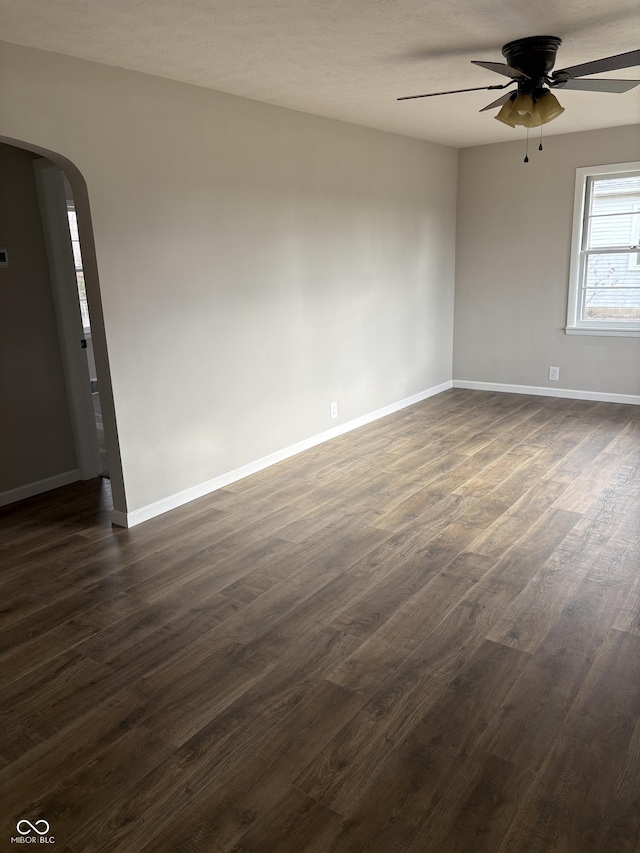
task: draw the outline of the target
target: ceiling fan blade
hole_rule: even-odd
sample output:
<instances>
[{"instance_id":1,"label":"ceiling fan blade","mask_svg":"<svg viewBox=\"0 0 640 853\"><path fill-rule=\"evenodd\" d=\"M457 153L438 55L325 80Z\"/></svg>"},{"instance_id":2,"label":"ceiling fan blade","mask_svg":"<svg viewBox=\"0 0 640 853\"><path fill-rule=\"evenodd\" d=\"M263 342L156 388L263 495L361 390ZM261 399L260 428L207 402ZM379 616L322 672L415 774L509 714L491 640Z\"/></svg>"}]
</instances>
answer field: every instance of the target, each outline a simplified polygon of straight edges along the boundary
<instances>
[{"instance_id":1,"label":"ceiling fan blade","mask_svg":"<svg viewBox=\"0 0 640 853\"><path fill-rule=\"evenodd\" d=\"M553 77L567 75L572 78L598 73L617 70L640 65L640 50L634 50L629 52L573 66L554 72Z\"/></svg>"},{"instance_id":2,"label":"ceiling fan blade","mask_svg":"<svg viewBox=\"0 0 640 853\"><path fill-rule=\"evenodd\" d=\"M437 96L476 91L485 90L502 89L511 84L509 83L502 85L498 85L481 87L477 87L462 89L415 95L411 96L405 96L397 98L398 101L404 100L424 98Z\"/></svg>"},{"instance_id":3,"label":"ceiling fan blade","mask_svg":"<svg viewBox=\"0 0 640 853\"><path fill-rule=\"evenodd\" d=\"M480 110L480 112L489 110L496 107L501 106L509 100L512 94L512 92L505 93L499 98L486 106Z\"/></svg>"},{"instance_id":4,"label":"ceiling fan blade","mask_svg":"<svg viewBox=\"0 0 640 853\"><path fill-rule=\"evenodd\" d=\"M515 79L530 79L528 75L521 72L503 63L479 61L471 60L471 63L508 77Z\"/></svg>"},{"instance_id":5,"label":"ceiling fan blade","mask_svg":"<svg viewBox=\"0 0 640 853\"><path fill-rule=\"evenodd\" d=\"M571 90L618 93L624 93L637 86L640 85L640 80L595 79L569 79L564 83L560 82L555 88Z\"/></svg>"}]
</instances>

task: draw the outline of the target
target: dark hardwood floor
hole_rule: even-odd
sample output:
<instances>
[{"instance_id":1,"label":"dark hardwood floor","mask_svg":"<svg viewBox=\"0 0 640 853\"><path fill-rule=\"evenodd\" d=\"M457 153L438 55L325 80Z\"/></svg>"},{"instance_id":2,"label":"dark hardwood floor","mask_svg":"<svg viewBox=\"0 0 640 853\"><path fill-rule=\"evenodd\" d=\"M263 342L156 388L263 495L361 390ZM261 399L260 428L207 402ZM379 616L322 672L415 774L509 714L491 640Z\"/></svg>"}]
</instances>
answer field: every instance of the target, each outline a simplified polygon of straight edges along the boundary
<instances>
[{"instance_id":1,"label":"dark hardwood floor","mask_svg":"<svg viewBox=\"0 0 640 853\"><path fill-rule=\"evenodd\" d=\"M381 853L640 853L640 407L548 398L452 390L326 444L129 531L110 527L106 480L79 483L0 511L1 608L0 707L1 844L9 850L18 820L47 820L58 851L124 853L377 851Z\"/></svg>"}]
</instances>

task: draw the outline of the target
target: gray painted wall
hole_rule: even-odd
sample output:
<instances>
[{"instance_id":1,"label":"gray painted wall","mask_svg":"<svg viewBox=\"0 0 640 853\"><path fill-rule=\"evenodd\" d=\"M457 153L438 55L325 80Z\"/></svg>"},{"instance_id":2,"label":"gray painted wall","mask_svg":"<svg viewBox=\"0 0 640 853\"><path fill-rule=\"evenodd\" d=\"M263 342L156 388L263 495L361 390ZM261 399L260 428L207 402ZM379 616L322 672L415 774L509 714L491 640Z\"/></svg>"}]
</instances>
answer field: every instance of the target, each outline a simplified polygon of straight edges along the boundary
<instances>
[{"instance_id":1,"label":"gray painted wall","mask_svg":"<svg viewBox=\"0 0 640 853\"><path fill-rule=\"evenodd\" d=\"M347 421L451 379L457 152L452 149L399 137L166 80L4 43L0 48L2 134L68 157L85 178L89 194L127 508L131 512ZM96 298L87 282L99 376L104 355ZM338 401L339 421L329 419L329 403ZM124 498L115 493L116 509L125 509Z\"/></svg>"},{"instance_id":2,"label":"gray painted wall","mask_svg":"<svg viewBox=\"0 0 640 853\"><path fill-rule=\"evenodd\" d=\"M635 161L640 155L640 125L574 134L554 136L545 141L543 153L537 150L537 140L532 140L529 164L523 164L524 141L468 148L460 151L458 185L454 363L454 379L640 395L640 338L568 336L563 331L566 321L570 252L576 167ZM560 382L548 382L548 366L560 366Z\"/></svg>"},{"instance_id":3,"label":"gray painted wall","mask_svg":"<svg viewBox=\"0 0 640 853\"><path fill-rule=\"evenodd\" d=\"M0 270L0 493L8 491L73 470L76 463L58 335L34 176L32 153L0 143L0 245L8 250L10 266Z\"/></svg>"}]
</instances>

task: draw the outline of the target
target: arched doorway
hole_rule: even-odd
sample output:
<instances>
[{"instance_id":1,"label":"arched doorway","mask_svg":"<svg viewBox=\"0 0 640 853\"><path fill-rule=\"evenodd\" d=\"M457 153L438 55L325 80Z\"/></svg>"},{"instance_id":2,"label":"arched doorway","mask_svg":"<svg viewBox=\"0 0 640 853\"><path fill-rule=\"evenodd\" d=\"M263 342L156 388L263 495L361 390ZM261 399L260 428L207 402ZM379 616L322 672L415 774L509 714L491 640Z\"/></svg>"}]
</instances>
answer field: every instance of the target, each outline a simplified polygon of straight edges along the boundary
<instances>
[{"instance_id":1,"label":"arched doorway","mask_svg":"<svg viewBox=\"0 0 640 853\"><path fill-rule=\"evenodd\" d=\"M29 207L23 219L29 227L8 232L11 245L4 247L7 264L5 281L10 283L17 312L17 326L12 330L14 345L6 343L4 357L9 393L5 392L4 404L14 420L8 426L18 437L19 451L7 467L8 473L0 490L0 504L5 505L77 479L89 479L100 475L105 460L100 460L86 349L87 344L78 297L77 273L70 236L69 199L72 199L74 220L77 224L77 240L82 252L82 277L86 295L85 318L90 317L93 364L99 390L105 450L115 511L126 512L119 446L87 186L79 170L63 156L23 141L0 136L6 165L19 164L23 179L15 185L17 205ZM25 304L42 307L47 298L32 300L33 293L23 292L25 284L35 277L45 278L42 268L42 250L34 226L34 201L26 170L26 160L31 161L37 207L40 211L49 282L55 317L45 309L38 314L39 333L29 327ZM61 396L65 396L75 465L69 465L69 441L63 434L62 417L58 411ZM57 441L59 458L54 463L41 448ZM47 322L56 326L61 371L56 368L55 333L49 328L43 333ZM41 265L39 269L26 270L24 259L31 254ZM30 411L16 412L12 405L21 406L25 397L31 398ZM62 253L51 246L61 236ZM29 240L33 240L30 253L24 251ZM38 392L45 398L32 402ZM11 213L15 221L20 219L14 209ZM47 423L47 412L51 412L51 424ZM55 392L58 398L54 406L52 396ZM7 197L5 207L13 202ZM38 374L38 359L42 369ZM64 377L61 385L58 374Z\"/></svg>"}]
</instances>

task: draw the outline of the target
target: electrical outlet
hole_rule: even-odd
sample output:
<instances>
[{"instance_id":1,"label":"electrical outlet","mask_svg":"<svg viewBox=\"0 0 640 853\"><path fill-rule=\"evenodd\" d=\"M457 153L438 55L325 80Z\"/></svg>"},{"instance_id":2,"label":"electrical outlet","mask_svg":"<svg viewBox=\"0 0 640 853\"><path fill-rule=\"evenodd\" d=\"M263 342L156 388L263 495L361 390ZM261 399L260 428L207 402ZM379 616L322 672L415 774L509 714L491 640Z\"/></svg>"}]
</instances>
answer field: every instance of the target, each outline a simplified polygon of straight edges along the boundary
<instances>
[{"instance_id":1,"label":"electrical outlet","mask_svg":"<svg viewBox=\"0 0 640 853\"><path fill-rule=\"evenodd\" d=\"M559 367L553 366L549 367L548 379L551 381L559 381Z\"/></svg>"},{"instance_id":2,"label":"electrical outlet","mask_svg":"<svg viewBox=\"0 0 640 853\"><path fill-rule=\"evenodd\" d=\"M335 401L330 403L330 415L331 419L334 419L338 417L338 405Z\"/></svg>"}]
</instances>

